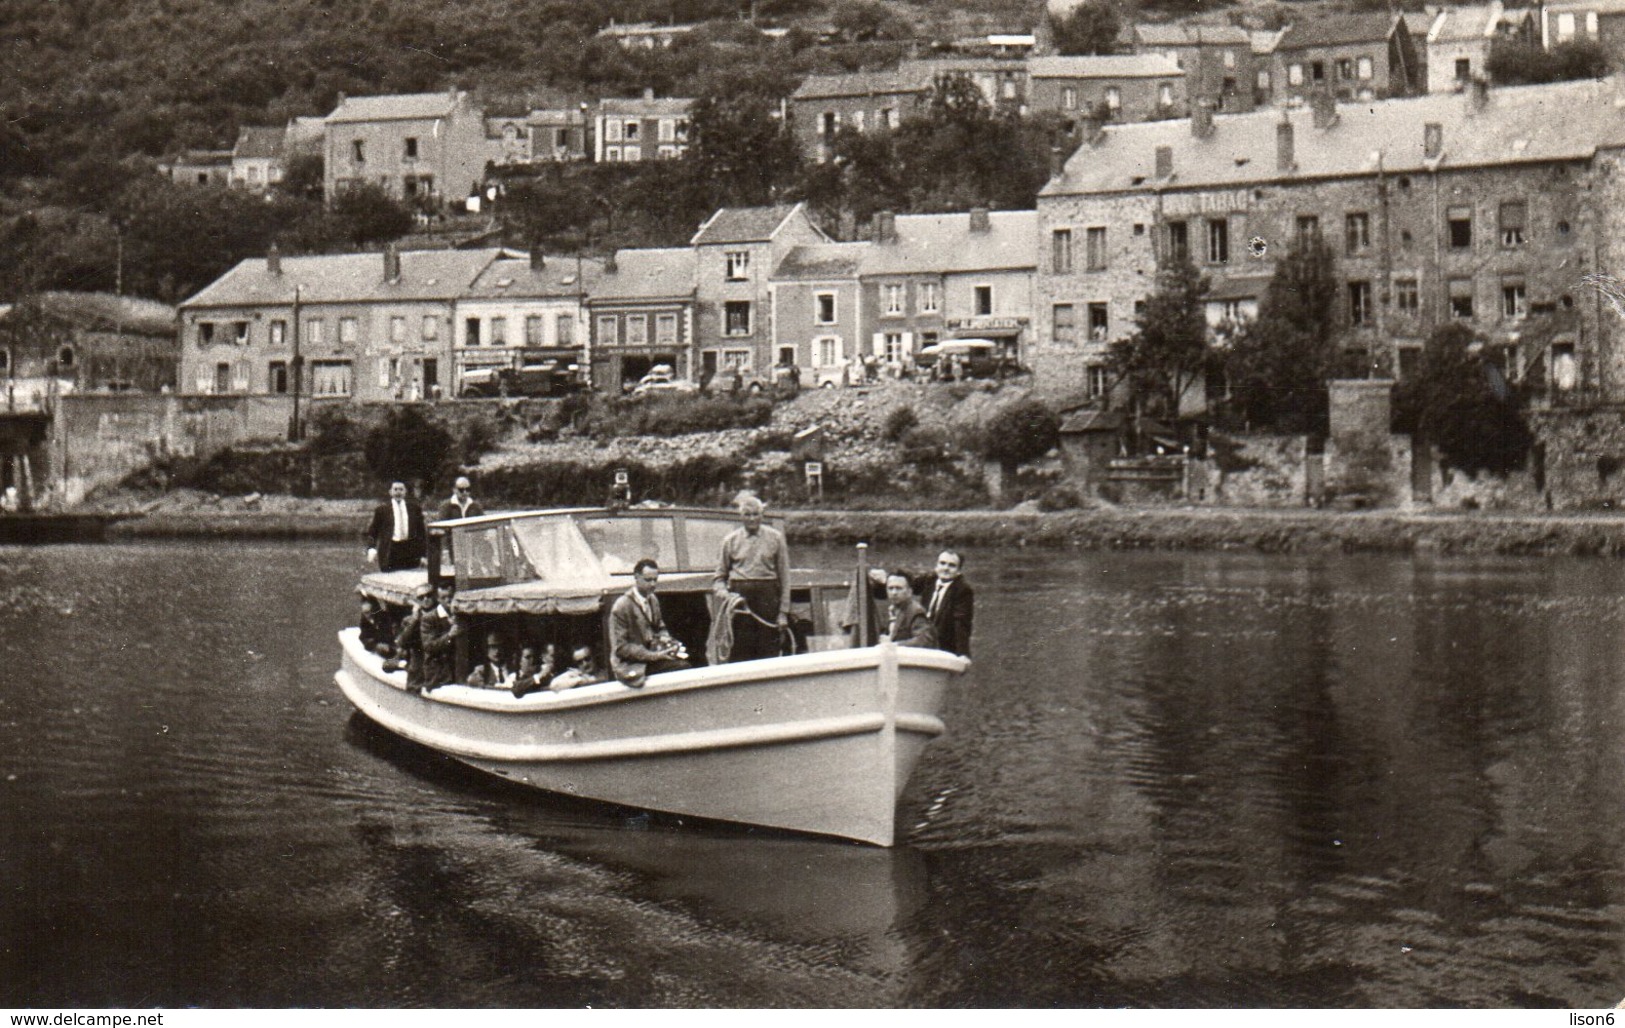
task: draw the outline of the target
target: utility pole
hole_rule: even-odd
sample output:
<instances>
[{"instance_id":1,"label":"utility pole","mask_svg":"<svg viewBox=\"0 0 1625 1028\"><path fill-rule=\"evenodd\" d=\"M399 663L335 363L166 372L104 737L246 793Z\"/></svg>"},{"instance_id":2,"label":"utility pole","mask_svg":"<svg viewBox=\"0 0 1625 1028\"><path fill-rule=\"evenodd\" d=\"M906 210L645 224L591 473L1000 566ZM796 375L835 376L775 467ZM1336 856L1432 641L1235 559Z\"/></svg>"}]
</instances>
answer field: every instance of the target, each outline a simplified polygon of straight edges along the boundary
<instances>
[{"instance_id":1,"label":"utility pole","mask_svg":"<svg viewBox=\"0 0 1625 1028\"><path fill-rule=\"evenodd\" d=\"M300 348L302 286L296 284L292 309L292 363L293 393L292 418L289 431L290 441L300 441L303 435L301 422L300 401L302 374L302 358Z\"/></svg>"}]
</instances>

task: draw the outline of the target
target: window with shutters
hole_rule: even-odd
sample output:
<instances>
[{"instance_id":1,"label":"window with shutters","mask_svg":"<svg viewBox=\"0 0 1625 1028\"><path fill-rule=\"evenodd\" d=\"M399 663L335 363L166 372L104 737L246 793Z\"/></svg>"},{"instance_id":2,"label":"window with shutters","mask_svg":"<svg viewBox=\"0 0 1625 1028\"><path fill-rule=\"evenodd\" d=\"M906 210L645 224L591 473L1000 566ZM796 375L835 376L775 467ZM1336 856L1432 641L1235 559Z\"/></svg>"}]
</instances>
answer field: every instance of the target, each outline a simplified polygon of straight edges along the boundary
<instances>
[{"instance_id":1,"label":"window with shutters","mask_svg":"<svg viewBox=\"0 0 1625 1028\"><path fill-rule=\"evenodd\" d=\"M1069 303L1057 303L1052 306L1052 338L1057 343L1072 343L1076 341L1075 328L1075 307Z\"/></svg>"},{"instance_id":2,"label":"window with shutters","mask_svg":"<svg viewBox=\"0 0 1625 1028\"><path fill-rule=\"evenodd\" d=\"M1501 245L1506 248L1518 248L1524 244L1526 228L1526 204L1522 201L1509 201L1501 203L1499 213Z\"/></svg>"},{"instance_id":3,"label":"window with shutters","mask_svg":"<svg viewBox=\"0 0 1625 1028\"><path fill-rule=\"evenodd\" d=\"M1052 273L1057 274L1070 274L1072 270L1072 234L1070 229L1057 229L1052 232Z\"/></svg>"},{"instance_id":4,"label":"window with shutters","mask_svg":"<svg viewBox=\"0 0 1625 1028\"><path fill-rule=\"evenodd\" d=\"M1091 227L1086 230L1086 263L1088 271L1100 271L1107 269L1106 227Z\"/></svg>"}]
</instances>

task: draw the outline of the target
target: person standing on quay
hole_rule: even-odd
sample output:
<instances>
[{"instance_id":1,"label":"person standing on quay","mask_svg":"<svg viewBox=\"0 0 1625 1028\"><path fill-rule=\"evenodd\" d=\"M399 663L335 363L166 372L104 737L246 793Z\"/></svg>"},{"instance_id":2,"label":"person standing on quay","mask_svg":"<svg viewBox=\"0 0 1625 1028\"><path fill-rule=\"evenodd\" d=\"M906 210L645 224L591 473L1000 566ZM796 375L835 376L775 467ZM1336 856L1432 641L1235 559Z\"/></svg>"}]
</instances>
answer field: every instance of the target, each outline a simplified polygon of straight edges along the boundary
<instances>
[{"instance_id":1,"label":"person standing on quay","mask_svg":"<svg viewBox=\"0 0 1625 1028\"><path fill-rule=\"evenodd\" d=\"M740 494L736 501L742 525L730 532L722 541L719 565L713 588L719 597L725 597L730 591L744 598L744 606L754 617L743 617L736 622L734 644L729 656L730 663L779 655L779 636L787 626L790 607L789 557L783 532L762 523L764 504L755 494L747 491Z\"/></svg>"},{"instance_id":2,"label":"person standing on quay","mask_svg":"<svg viewBox=\"0 0 1625 1028\"><path fill-rule=\"evenodd\" d=\"M471 494L471 482L467 476L458 476L455 481L452 494L440 507L438 516L439 520L450 520L459 518L479 516L485 513L483 506Z\"/></svg>"},{"instance_id":3,"label":"person standing on quay","mask_svg":"<svg viewBox=\"0 0 1625 1028\"><path fill-rule=\"evenodd\" d=\"M409 500L407 488L403 482L397 481L390 484L389 499L375 507L366 535L368 562L376 560L381 571L401 570L417 567L425 555L426 529L421 507Z\"/></svg>"}]
</instances>

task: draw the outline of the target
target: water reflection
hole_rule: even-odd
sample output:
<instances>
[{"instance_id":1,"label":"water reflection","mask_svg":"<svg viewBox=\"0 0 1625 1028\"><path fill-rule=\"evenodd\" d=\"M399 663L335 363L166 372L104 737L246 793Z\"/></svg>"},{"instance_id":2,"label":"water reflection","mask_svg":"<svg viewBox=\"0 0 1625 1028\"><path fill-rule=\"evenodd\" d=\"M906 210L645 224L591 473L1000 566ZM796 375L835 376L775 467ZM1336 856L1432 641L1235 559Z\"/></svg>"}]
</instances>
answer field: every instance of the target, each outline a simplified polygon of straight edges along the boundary
<instances>
[{"instance_id":1,"label":"water reflection","mask_svg":"<svg viewBox=\"0 0 1625 1028\"><path fill-rule=\"evenodd\" d=\"M979 593L976 667L949 695L949 736L928 751L902 805L902 845L893 851L639 814L527 791L401 741L353 714L331 685L335 630L349 619L357 555L346 546L166 546L0 550L0 877L0 940L0 995L0 1005L946 1006L963 1005L1599 1006L1625 996L1621 881L1625 724L1625 566L1598 562L1285 558L1176 554L972 553L969 568ZM845 552L808 551L817 562L844 564Z\"/></svg>"}]
</instances>

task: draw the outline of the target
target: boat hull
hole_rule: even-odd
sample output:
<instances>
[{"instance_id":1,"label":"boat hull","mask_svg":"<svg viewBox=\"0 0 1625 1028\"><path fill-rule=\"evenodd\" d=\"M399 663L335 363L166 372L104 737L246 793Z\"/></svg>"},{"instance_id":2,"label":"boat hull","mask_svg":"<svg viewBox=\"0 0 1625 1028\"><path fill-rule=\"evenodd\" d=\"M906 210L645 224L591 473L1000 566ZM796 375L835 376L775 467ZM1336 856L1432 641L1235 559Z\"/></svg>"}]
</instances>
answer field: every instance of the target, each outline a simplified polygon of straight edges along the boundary
<instances>
[{"instance_id":1,"label":"boat hull","mask_svg":"<svg viewBox=\"0 0 1625 1028\"><path fill-rule=\"evenodd\" d=\"M474 766L520 783L564 794L662 812L842 837L886 847L895 842L895 804L927 743L945 730L937 715L948 683L969 661L941 651L890 646L828 651L653 675L641 690L610 682L518 699L498 690L446 685L423 697L406 691L403 673L386 673L350 629L340 635L344 661L335 682L359 710L388 729Z\"/></svg>"}]
</instances>

